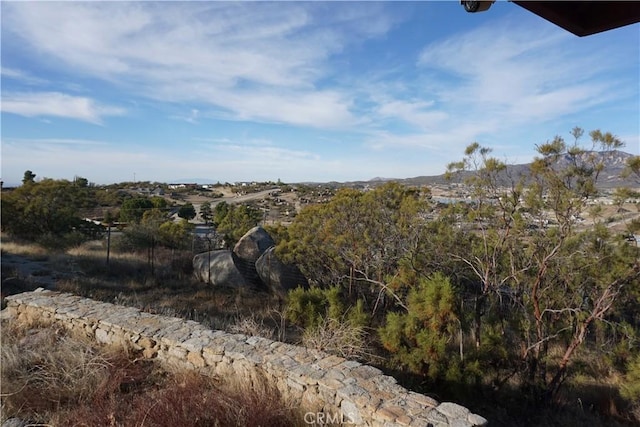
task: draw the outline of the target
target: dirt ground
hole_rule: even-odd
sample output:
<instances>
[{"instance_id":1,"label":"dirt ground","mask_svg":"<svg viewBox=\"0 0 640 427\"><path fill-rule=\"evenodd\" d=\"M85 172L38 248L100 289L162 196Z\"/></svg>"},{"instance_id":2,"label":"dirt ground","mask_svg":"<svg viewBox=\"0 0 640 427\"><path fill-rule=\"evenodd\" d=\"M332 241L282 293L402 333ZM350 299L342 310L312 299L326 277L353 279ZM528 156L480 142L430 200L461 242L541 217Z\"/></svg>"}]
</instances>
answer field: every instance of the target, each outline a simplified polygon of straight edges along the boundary
<instances>
[{"instance_id":1,"label":"dirt ground","mask_svg":"<svg viewBox=\"0 0 640 427\"><path fill-rule=\"evenodd\" d=\"M4 252L1 257L2 269L2 293L5 294L6 286L10 286L17 284L17 280L30 283L26 288L33 288L42 287L46 289L55 289L55 284L57 280L63 276L68 276L68 273L64 273L54 270L49 261L38 261L21 255Z\"/></svg>"}]
</instances>

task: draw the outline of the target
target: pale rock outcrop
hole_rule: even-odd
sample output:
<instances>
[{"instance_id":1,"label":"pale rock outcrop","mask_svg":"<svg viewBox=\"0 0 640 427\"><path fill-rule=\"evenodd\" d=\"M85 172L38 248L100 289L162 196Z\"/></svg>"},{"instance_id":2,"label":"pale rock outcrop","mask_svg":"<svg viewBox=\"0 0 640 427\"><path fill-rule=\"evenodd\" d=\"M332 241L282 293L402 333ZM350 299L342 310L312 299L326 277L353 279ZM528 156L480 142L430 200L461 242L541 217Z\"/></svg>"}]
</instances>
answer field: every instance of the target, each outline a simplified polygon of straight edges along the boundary
<instances>
[{"instance_id":1,"label":"pale rock outcrop","mask_svg":"<svg viewBox=\"0 0 640 427\"><path fill-rule=\"evenodd\" d=\"M234 261L234 257L231 251L224 249L201 253L195 256L193 260L194 273L196 277L203 282L207 282L215 286L244 287L248 286L247 282L237 267Z\"/></svg>"},{"instance_id":2,"label":"pale rock outcrop","mask_svg":"<svg viewBox=\"0 0 640 427\"><path fill-rule=\"evenodd\" d=\"M232 251L224 249L201 253L195 256L193 260L194 276L201 281L207 282L215 286L244 287L249 287L260 290L267 290L282 298L290 290L300 286L308 289L308 280L295 265L285 264L275 255L275 242L269 234L261 227L257 226L248 231L238 242Z\"/></svg>"},{"instance_id":3,"label":"pale rock outcrop","mask_svg":"<svg viewBox=\"0 0 640 427\"><path fill-rule=\"evenodd\" d=\"M275 245L275 242L269 234L260 226L256 226L250 230L238 241L233 250L236 266L246 280L252 285L256 287L262 287L263 285L257 272L255 263L266 250Z\"/></svg>"},{"instance_id":4,"label":"pale rock outcrop","mask_svg":"<svg viewBox=\"0 0 640 427\"><path fill-rule=\"evenodd\" d=\"M308 288L308 280L301 272L297 266L289 264L285 264L275 255L275 247L269 247L258 259L255 263L255 267L260 278L270 291L280 297L284 297L290 289L294 289L299 286L304 288Z\"/></svg>"}]
</instances>

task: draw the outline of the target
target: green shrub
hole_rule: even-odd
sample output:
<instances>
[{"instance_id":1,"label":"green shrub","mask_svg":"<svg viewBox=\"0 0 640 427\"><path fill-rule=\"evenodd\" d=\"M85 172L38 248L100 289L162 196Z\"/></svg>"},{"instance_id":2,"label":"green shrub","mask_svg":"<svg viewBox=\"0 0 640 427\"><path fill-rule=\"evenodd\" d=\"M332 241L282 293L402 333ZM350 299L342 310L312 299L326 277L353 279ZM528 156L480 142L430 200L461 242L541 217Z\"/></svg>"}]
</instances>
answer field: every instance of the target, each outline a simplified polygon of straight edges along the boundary
<instances>
[{"instance_id":1,"label":"green shrub","mask_svg":"<svg viewBox=\"0 0 640 427\"><path fill-rule=\"evenodd\" d=\"M345 299L338 286L325 289L314 287L307 290L299 287L289 292L286 311L286 318L304 329L302 336L302 344L306 347L316 349L347 358L365 360L370 354L367 342L367 334L366 327L370 321L370 317L364 310L363 302L359 299L355 306L345 306Z\"/></svg>"},{"instance_id":2,"label":"green shrub","mask_svg":"<svg viewBox=\"0 0 640 427\"><path fill-rule=\"evenodd\" d=\"M286 311L286 318L295 324L304 328L315 326L320 323L322 316L326 311L327 302L323 290L316 287L304 290L301 286L289 292L288 297Z\"/></svg>"},{"instance_id":3,"label":"green shrub","mask_svg":"<svg viewBox=\"0 0 640 427\"><path fill-rule=\"evenodd\" d=\"M638 354L627 363L627 371L625 377L626 383L622 384L621 391L622 396L632 401L636 402L640 401L640 354Z\"/></svg>"},{"instance_id":4,"label":"green shrub","mask_svg":"<svg viewBox=\"0 0 640 427\"><path fill-rule=\"evenodd\" d=\"M393 360L400 365L407 368L412 372L424 375L432 379L442 378L455 379L461 378L460 367L450 360L454 359L447 354L448 345L453 341L455 334L458 329L458 319L454 311L455 301L453 288L448 278L438 272L427 279L421 279L416 287L410 290L407 300L407 312L390 312L386 318L386 322L379 330L379 336L384 347L393 354Z\"/></svg>"},{"instance_id":5,"label":"green shrub","mask_svg":"<svg viewBox=\"0 0 640 427\"><path fill-rule=\"evenodd\" d=\"M287 301L286 314L287 319L297 325L305 329L313 329L328 319L341 322L347 322L351 325L357 327L365 327L369 322L369 315L365 313L362 301L358 300L355 306L351 306L345 307L344 298L339 287L335 286L325 289L314 287L306 290L300 287L289 292Z\"/></svg>"}]
</instances>

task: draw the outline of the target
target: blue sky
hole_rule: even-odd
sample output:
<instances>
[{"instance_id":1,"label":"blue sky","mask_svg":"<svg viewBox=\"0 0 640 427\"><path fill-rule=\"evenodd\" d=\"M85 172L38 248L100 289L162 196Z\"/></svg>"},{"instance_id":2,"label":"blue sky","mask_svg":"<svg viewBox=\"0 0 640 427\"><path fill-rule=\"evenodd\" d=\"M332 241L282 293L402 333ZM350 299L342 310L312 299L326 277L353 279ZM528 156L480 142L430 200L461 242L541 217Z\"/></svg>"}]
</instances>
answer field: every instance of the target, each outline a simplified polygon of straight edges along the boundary
<instances>
[{"instance_id":1,"label":"blue sky","mask_svg":"<svg viewBox=\"0 0 640 427\"><path fill-rule=\"evenodd\" d=\"M569 131L575 126L613 132L626 142L625 152L640 153L640 41L638 24L581 39L509 2L498 2L487 12L467 15L457 1L440 2L157 2L2 2L2 130L2 178L6 184L18 184L27 168L41 177L72 179L77 174L97 183L143 180L170 182L186 178L201 178L215 181L278 180L287 182L367 180L376 177L402 178L443 173L446 163L460 159L465 146L475 141L494 148L494 154L510 163L530 162L536 145L560 135L570 141Z\"/></svg>"}]
</instances>

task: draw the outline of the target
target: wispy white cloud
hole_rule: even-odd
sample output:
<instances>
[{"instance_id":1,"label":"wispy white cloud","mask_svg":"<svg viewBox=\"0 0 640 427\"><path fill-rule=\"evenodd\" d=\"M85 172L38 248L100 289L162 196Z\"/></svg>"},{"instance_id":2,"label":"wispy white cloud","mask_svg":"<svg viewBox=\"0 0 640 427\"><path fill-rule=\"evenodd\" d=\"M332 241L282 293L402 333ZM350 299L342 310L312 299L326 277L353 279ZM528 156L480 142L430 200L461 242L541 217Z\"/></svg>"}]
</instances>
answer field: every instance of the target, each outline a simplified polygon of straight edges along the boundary
<instances>
[{"instance_id":1,"label":"wispy white cloud","mask_svg":"<svg viewBox=\"0 0 640 427\"><path fill-rule=\"evenodd\" d=\"M434 108L434 101L428 101L413 100L407 101L396 99L392 99L385 102L381 102L376 109L375 113L381 118L386 118L399 119L416 127L421 130L426 130L439 127L445 120L449 118L449 114L441 110Z\"/></svg>"},{"instance_id":2,"label":"wispy white cloud","mask_svg":"<svg viewBox=\"0 0 640 427\"><path fill-rule=\"evenodd\" d=\"M545 124L584 112L622 98L629 98L629 92L622 89L630 83L615 71L633 62L617 51L603 60L603 49L590 51L594 45L576 44L566 32L535 21L522 25L512 19L505 18L480 27L429 43L417 56L414 78L405 78L395 86L389 83L389 76L384 76L379 85L376 78L365 84L374 104L373 116L382 119L393 118L410 126L398 132L386 127L370 132L365 141L368 147L379 150L394 146L442 150L461 153L464 146L476 140L490 139L494 142L502 142L517 129L532 126L539 128Z\"/></svg>"},{"instance_id":3,"label":"wispy white cloud","mask_svg":"<svg viewBox=\"0 0 640 427\"><path fill-rule=\"evenodd\" d=\"M41 147L52 145L88 146L101 146L108 145L108 143L104 141L81 139L59 138L41 138L37 139L19 138L3 138L3 143L14 145L16 144L37 145Z\"/></svg>"},{"instance_id":4,"label":"wispy white cloud","mask_svg":"<svg viewBox=\"0 0 640 427\"><path fill-rule=\"evenodd\" d=\"M34 76L29 73L22 70L11 68L6 67L2 66L0 69L0 74L2 78L6 78L20 81L30 85L43 85L47 83L47 80Z\"/></svg>"},{"instance_id":5,"label":"wispy white cloud","mask_svg":"<svg viewBox=\"0 0 640 427\"><path fill-rule=\"evenodd\" d=\"M318 161L322 158L317 154L309 151L292 149L275 146L273 142L269 140L244 140L242 141L230 141L223 143L212 144L202 146L206 150L201 152L202 156L211 158L218 161L223 160L231 160L239 157L243 158L260 159L260 162L267 164L271 167L279 163L283 163L287 164L292 161L298 161L303 160Z\"/></svg>"},{"instance_id":6,"label":"wispy white cloud","mask_svg":"<svg viewBox=\"0 0 640 427\"><path fill-rule=\"evenodd\" d=\"M238 120L252 120L318 127L340 127L355 124L349 94L319 87L319 81L333 73L326 61L352 43L387 33L393 20L392 15L380 13L381 6L374 4L367 8L343 5L333 14L328 5L287 3L286 9L279 3L218 3L214 2L158 3L91 2L87 3L12 3L3 8L3 21L14 35L65 67L81 74L110 81L140 95L161 101L197 103L219 109L220 117Z\"/></svg>"},{"instance_id":7,"label":"wispy white cloud","mask_svg":"<svg viewBox=\"0 0 640 427\"><path fill-rule=\"evenodd\" d=\"M193 124L197 124L199 123L199 119L201 115L199 110L194 108L186 115L172 115L168 117L171 119L185 121L185 122Z\"/></svg>"},{"instance_id":8,"label":"wispy white cloud","mask_svg":"<svg viewBox=\"0 0 640 427\"><path fill-rule=\"evenodd\" d=\"M444 74L440 81L450 81L433 90L439 99L451 105L467 108L471 113L480 113L484 110L494 114L501 114L503 121L519 123L530 120L543 120L582 110L609 100L601 96L616 85L612 78L602 79L604 74L615 69L619 64L603 62L597 55L590 54L586 48L575 44L575 49L567 50L571 35L555 28L544 27L540 24L522 26L506 19L429 45L420 54L418 64L427 77L436 72Z\"/></svg>"},{"instance_id":9,"label":"wispy white cloud","mask_svg":"<svg viewBox=\"0 0 640 427\"><path fill-rule=\"evenodd\" d=\"M121 108L101 104L90 98L74 96L58 92L25 92L21 93L13 92L2 94L2 101L1 108L2 112L16 114L28 117L60 117L80 120L96 124L102 124L103 118L107 116L116 116L125 114L125 110Z\"/></svg>"},{"instance_id":10,"label":"wispy white cloud","mask_svg":"<svg viewBox=\"0 0 640 427\"><path fill-rule=\"evenodd\" d=\"M12 176L17 184L24 171L29 169L41 177L69 179L75 175L81 175L94 182L106 183L129 180L135 171L138 180L167 181L188 176L195 176L216 180L242 181L247 180L275 180L279 178L292 182L303 176L308 180L326 181L334 179L352 179L353 166L347 161L325 157L303 150L297 150L276 146L273 141L241 140L232 140L200 145L191 149L184 149L176 153L167 148L148 149L140 145L103 143L99 141L70 140L53 142L49 139L17 139L2 139L2 163L3 177L7 183ZM375 164L361 168L375 175Z\"/></svg>"}]
</instances>

